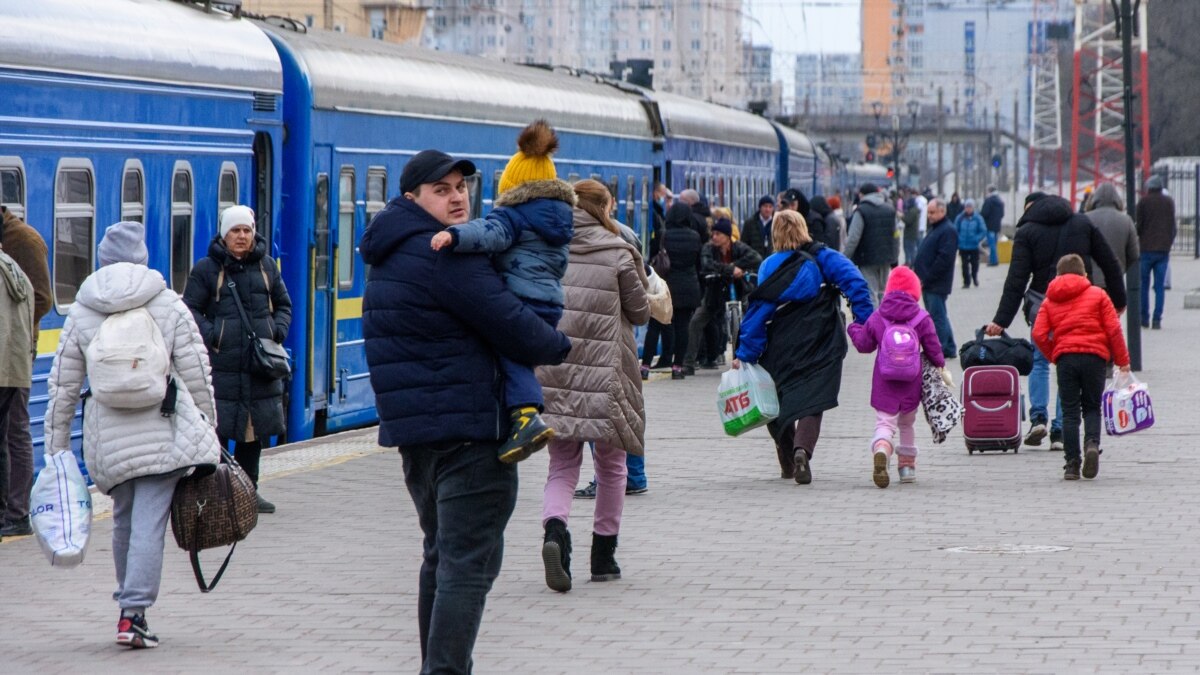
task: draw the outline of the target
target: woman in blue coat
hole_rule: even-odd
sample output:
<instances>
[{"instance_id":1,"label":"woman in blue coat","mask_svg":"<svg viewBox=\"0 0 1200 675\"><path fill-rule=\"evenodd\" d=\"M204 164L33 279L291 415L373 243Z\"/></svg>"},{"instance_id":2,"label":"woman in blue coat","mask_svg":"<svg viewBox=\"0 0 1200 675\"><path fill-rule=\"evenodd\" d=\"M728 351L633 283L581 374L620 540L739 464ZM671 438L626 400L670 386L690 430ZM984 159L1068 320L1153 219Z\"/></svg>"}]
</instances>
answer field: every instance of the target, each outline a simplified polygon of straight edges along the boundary
<instances>
[{"instance_id":1,"label":"woman in blue coat","mask_svg":"<svg viewBox=\"0 0 1200 675\"><path fill-rule=\"evenodd\" d=\"M870 289L856 266L838 251L812 241L804 217L793 211L781 211L775 215L771 228L774 253L759 266L759 286L750 296L750 305L742 322L733 368L739 368L741 362L761 364L773 378L779 395L780 415L768 428L775 442L782 478L793 478L799 484L812 483L810 462L819 436L823 412L837 406L843 361L848 351L847 342L839 295L848 296L856 323L864 323L873 311Z\"/></svg>"},{"instance_id":2,"label":"woman in blue coat","mask_svg":"<svg viewBox=\"0 0 1200 675\"><path fill-rule=\"evenodd\" d=\"M975 286L979 285L978 276L980 252L979 247L987 235L986 223L980 214L975 211L975 203L973 199L967 199L964 203L964 211L955 219L955 228L958 234L958 244L959 252L962 263L963 289L970 288L972 281Z\"/></svg>"}]
</instances>

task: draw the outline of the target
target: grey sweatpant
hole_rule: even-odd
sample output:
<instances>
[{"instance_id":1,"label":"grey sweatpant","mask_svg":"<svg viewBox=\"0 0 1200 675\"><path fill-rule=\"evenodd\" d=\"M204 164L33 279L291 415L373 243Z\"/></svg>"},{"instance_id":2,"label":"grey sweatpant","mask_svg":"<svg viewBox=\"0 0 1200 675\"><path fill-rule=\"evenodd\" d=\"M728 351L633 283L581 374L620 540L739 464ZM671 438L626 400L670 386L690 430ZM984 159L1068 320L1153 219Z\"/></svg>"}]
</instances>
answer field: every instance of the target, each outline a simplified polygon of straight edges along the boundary
<instances>
[{"instance_id":1,"label":"grey sweatpant","mask_svg":"<svg viewBox=\"0 0 1200 675\"><path fill-rule=\"evenodd\" d=\"M872 301L877 309L880 304L886 288L888 278L892 269L892 265L870 265L859 267L861 273L866 281L871 292Z\"/></svg>"},{"instance_id":2,"label":"grey sweatpant","mask_svg":"<svg viewBox=\"0 0 1200 675\"><path fill-rule=\"evenodd\" d=\"M113 499L113 552L118 586L113 596L122 610L130 609L143 612L155 603L160 587L164 547L164 538L174 490L181 477L181 471L165 475L136 478L116 486L109 494Z\"/></svg>"}]
</instances>

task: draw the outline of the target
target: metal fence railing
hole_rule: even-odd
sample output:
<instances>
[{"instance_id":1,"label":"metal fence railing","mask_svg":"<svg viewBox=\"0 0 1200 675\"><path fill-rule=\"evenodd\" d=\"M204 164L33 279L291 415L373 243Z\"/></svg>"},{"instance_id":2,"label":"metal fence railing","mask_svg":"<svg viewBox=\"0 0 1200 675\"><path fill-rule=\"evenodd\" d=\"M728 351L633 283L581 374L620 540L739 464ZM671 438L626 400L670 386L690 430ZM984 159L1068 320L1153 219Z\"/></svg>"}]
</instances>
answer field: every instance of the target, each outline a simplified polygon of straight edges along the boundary
<instances>
[{"instance_id":1,"label":"metal fence railing","mask_svg":"<svg viewBox=\"0 0 1200 675\"><path fill-rule=\"evenodd\" d=\"M1174 201L1178 226L1178 233L1175 239L1172 252L1178 254L1188 254L1200 259L1200 224L1197 217L1200 204L1200 163L1190 167L1177 165L1154 171L1164 179L1167 191Z\"/></svg>"}]
</instances>

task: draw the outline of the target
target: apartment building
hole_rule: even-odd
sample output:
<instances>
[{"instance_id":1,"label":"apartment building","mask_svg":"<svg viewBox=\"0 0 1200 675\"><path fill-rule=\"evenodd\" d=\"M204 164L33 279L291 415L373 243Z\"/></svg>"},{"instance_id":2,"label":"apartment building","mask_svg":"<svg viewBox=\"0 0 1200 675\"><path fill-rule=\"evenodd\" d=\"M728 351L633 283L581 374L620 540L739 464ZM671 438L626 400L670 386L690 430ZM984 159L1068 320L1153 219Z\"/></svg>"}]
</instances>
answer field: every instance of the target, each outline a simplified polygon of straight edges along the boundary
<instances>
[{"instance_id":1,"label":"apartment building","mask_svg":"<svg viewBox=\"0 0 1200 675\"><path fill-rule=\"evenodd\" d=\"M393 42L409 42L419 40L424 31L428 0L339 0L242 0L243 11L256 14L283 16L297 21L308 27L334 31Z\"/></svg>"}]
</instances>

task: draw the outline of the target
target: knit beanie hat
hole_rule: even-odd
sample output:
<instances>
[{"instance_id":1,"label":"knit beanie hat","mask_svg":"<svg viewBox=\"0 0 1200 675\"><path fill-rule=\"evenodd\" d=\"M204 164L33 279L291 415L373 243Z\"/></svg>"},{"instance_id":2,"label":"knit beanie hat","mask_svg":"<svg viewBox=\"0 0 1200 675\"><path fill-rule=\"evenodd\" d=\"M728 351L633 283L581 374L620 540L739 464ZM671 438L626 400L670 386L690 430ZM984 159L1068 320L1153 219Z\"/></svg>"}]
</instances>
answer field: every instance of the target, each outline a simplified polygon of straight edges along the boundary
<instances>
[{"instance_id":1,"label":"knit beanie hat","mask_svg":"<svg viewBox=\"0 0 1200 675\"><path fill-rule=\"evenodd\" d=\"M222 214L219 231L221 239L224 239L232 228L239 225L248 225L253 232L256 229L255 222L255 216L253 210L246 206L240 205L235 205L227 208Z\"/></svg>"},{"instance_id":2,"label":"knit beanie hat","mask_svg":"<svg viewBox=\"0 0 1200 675\"><path fill-rule=\"evenodd\" d=\"M730 220L722 217L717 219L712 226L712 232L716 233L719 232L728 237L732 237L732 224Z\"/></svg>"},{"instance_id":3,"label":"knit beanie hat","mask_svg":"<svg viewBox=\"0 0 1200 675\"><path fill-rule=\"evenodd\" d=\"M98 260L101 267L120 262L126 262L135 264L144 265L148 263L148 250L144 242L145 234L145 227L142 223L127 221L122 221L112 225L106 230L98 248Z\"/></svg>"},{"instance_id":4,"label":"knit beanie hat","mask_svg":"<svg viewBox=\"0 0 1200 675\"><path fill-rule=\"evenodd\" d=\"M498 186L499 192L503 193L526 182L556 179L557 175L555 167L550 157L558 148L558 140L554 131L545 120L536 120L524 129L518 137L518 152L510 159L503 172Z\"/></svg>"},{"instance_id":5,"label":"knit beanie hat","mask_svg":"<svg viewBox=\"0 0 1200 675\"><path fill-rule=\"evenodd\" d=\"M919 302L921 298L921 284L916 274L909 268L905 266L898 266L893 268L889 276L884 294L897 290L906 292Z\"/></svg>"}]
</instances>

